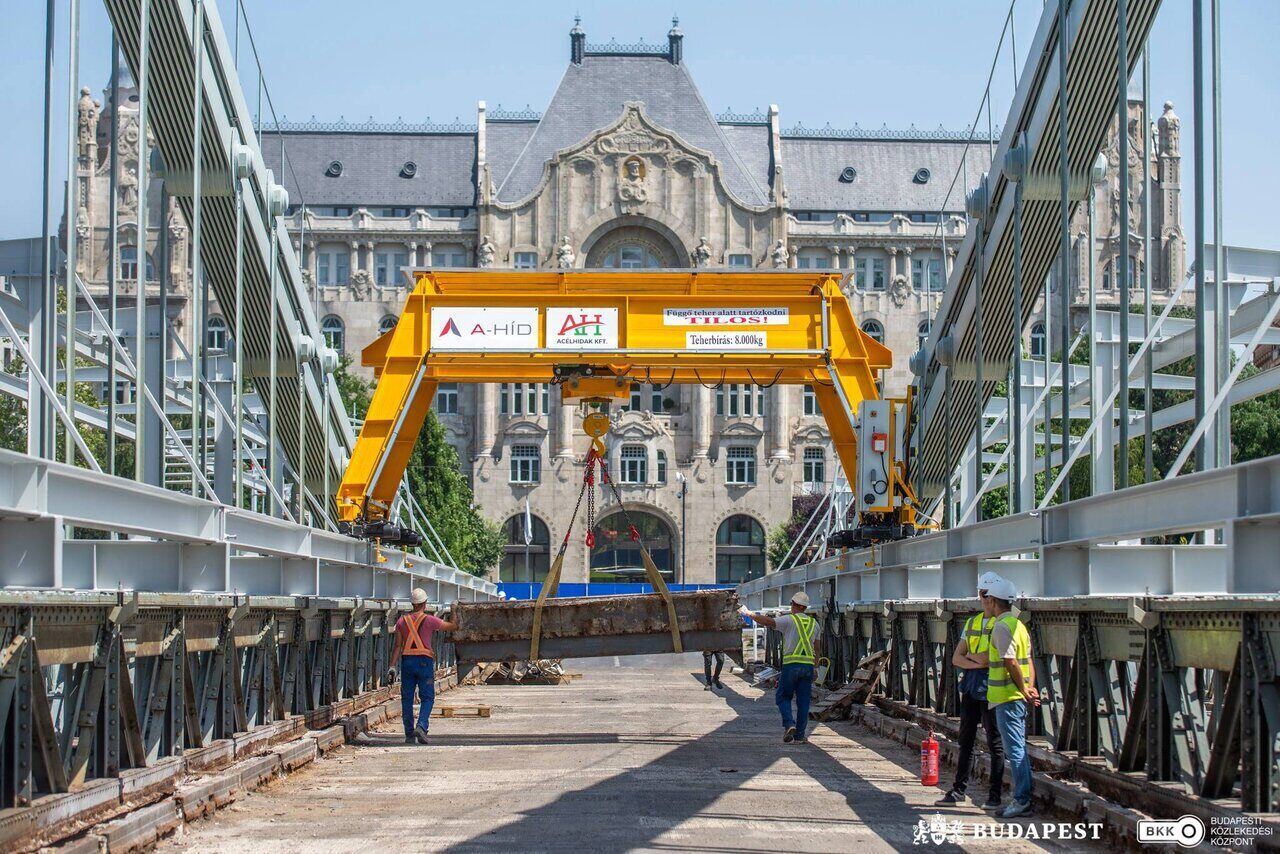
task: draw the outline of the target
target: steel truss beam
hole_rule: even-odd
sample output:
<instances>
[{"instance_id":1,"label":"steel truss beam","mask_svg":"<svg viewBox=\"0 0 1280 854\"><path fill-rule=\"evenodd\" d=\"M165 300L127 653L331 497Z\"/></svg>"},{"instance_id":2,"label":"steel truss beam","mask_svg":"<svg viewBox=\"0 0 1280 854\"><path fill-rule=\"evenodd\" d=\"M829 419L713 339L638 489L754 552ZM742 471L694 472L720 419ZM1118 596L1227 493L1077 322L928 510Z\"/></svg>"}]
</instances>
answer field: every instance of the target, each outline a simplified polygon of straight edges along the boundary
<instances>
[{"instance_id":1,"label":"steel truss beam","mask_svg":"<svg viewBox=\"0 0 1280 854\"><path fill-rule=\"evenodd\" d=\"M12 587L222 592L264 595L357 596L407 598L412 587L423 587L434 602L496 597L496 585L447 566L399 551L172 491L0 450L0 539L13 559L0 570L0 583ZM143 540L70 540L62 537L64 524L137 536Z\"/></svg>"},{"instance_id":2,"label":"steel truss beam","mask_svg":"<svg viewBox=\"0 0 1280 854\"><path fill-rule=\"evenodd\" d=\"M139 768L123 785L134 785L149 772L160 773L175 759L193 766L210 762L210 751L232 754L238 742L267 737L276 729L327 726L353 699L379 689L390 662L390 638L399 607L396 602L306 597L254 597L201 594L48 593L35 595L0 593L0 810L34 807L41 815L56 811L57 796L93 799L103 793L94 781L122 778L122 772ZM444 640L436 650L441 668L453 667L452 644ZM121 784L108 788L119 799ZM0 822L1 841L9 823Z\"/></svg>"}]
</instances>

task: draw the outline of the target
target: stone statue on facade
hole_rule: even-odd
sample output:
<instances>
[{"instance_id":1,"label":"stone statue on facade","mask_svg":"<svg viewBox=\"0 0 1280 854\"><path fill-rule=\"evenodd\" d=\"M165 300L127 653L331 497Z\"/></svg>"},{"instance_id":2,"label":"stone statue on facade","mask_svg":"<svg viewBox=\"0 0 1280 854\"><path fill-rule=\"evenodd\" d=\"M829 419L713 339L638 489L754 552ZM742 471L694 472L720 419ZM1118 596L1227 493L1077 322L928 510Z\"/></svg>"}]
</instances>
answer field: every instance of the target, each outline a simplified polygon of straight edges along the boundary
<instances>
[{"instance_id":1,"label":"stone statue on facade","mask_svg":"<svg viewBox=\"0 0 1280 854\"><path fill-rule=\"evenodd\" d=\"M171 207L165 226L168 234L169 244L168 253L169 257L170 287L175 289L186 282L187 256L187 229L176 205Z\"/></svg>"},{"instance_id":2,"label":"stone statue on facade","mask_svg":"<svg viewBox=\"0 0 1280 854\"><path fill-rule=\"evenodd\" d=\"M575 266L576 258L569 236L565 235L562 240L556 251L556 266L561 269L570 269Z\"/></svg>"},{"instance_id":3,"label":"stone statue on facade","mask_svg":"<svg viewBox=\"0 0 1280 854\"><path fill-rule=\"evenodd\" d=\"M779 238L771 252L774 268L786 268L789 263L790 254L784 238Z\"/></svg>"},{"instance_id":4,"label":"stone statue on facade","mask_svg":"<svg viewBox=\"0 0 1280 854\"><path fill-rule=\"evenodd\" d=\"M354 300L363 300L367 298L371 291L373 280L369 271L362 269L358 269L351 272L350 277L350 286Z\"/></svg>"},{"instance_id":5,"label":"stone statue on facade","mask_svg":"<svg viewBox=\"0 0 1280 854\"><path fill-rule=\"evenodd\" d=\"M910 283L905 275L899 274L893 277L890 293L890 297L895 305L900 308L905 305L911 292Z\"/></svg>"},{"instance_id":6,"label":"stone statue on facade","mask_svg":"<svg viewBox=\"0 0 1280 854\"><path fill-rule=\"evenodd\" d=\"M637 156L632 156L623 161L622 173L619 180L618 189L618 195L624 214L642 205L647 201L646 170L645 160Z\"/></svg>"},{"instance_id":7,"label":"stone statue on facade","mask_svg":"<svg viewBox=\"0 0 1280 854\"><path fill-rule=\"evenodd\" d=\"M496 250L488 235L484 235L477 249L477 266L483 268L493 267Z\"/></svg>"},{"instance_id":8,"label":"stone statue on facade","mask_svg":"<svg viewBox=\"0 0 1280 854\"><path fill-rule=\"evenodd\" d=\"M83 86L78 104L78 139L81 157L85 155L87 147L96 141L97 126L100 109L100 105L91 98L89 88Z\"/></svg>"},{"instance_id":9,"label":"stone statue on facade","mask_svg":"<svg viewBox=\"0 0 1280 854\"><path fill-rule=\"evenodd\" d=\"M88 258L90 250L90 228L88 211L82 204L77 211L74 224L77 255L77 270L83 275L88 275Z\"/></svg>"},{"instance_id":10,"label":"stone statue on facade","mask_svg":"<svg viewBox=\"0 0 1280 854\"><path fill-rule=\"evenodd\" d=\"M698 246L693 251L694 267L704 267L708 266L712 255L712 250L709 244L708 238L704 236L700 238Z\"/></svg>"}]
</instances>

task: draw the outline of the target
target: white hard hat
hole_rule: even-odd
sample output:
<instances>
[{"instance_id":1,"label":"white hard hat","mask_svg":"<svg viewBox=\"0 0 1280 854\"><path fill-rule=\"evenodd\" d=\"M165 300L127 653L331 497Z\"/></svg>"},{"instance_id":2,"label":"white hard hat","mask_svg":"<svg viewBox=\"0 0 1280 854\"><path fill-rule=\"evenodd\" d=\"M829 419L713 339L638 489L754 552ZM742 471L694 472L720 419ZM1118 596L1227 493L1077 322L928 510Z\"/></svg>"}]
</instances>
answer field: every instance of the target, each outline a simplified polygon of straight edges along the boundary
<instances>
[{"instance_id":1,"label":"white hard hat","mask_svg":"<svg viewBox=\"0 0 1280 854\"><path fill-rule=\"evenodd\" d=\"M806 608L809 606L810 602L809 596L804 591L800 591L791 596L791 602Z\"/></svg>"},{"instance_id":2,"label":"white hard hat","mask_svg":"<svg viewBox=\"0 0 1280 854\"><path fill-rule=\"evenodd\" d=\"M421 588L414 588L411 593L410 601L415 605L424 604L427 600L427 592Z\"/></svg>"},{"instance_id":3,"label":"white hard hat","mask_svg":"<svg viewBox=\"0 0 1280 854\"><path fill-rule=\"evenodd\" d=\"M980 591L988 590L995 584L1003 579L997 572L989 571L980 575L977 581L976 589Z\"/></svg>"},{"instance_id":4,"label":"white hard hat","mask_svg":"<svg viewBox=\"0 0 1280 854\"><path fill-rule=\"evenodd\" d=\"M1012 601L1018 597L1018 588L1012 581L997 575L993 582L986 588L988 595L997 598L1007 601Z\"/></svg>"}]
</instances>

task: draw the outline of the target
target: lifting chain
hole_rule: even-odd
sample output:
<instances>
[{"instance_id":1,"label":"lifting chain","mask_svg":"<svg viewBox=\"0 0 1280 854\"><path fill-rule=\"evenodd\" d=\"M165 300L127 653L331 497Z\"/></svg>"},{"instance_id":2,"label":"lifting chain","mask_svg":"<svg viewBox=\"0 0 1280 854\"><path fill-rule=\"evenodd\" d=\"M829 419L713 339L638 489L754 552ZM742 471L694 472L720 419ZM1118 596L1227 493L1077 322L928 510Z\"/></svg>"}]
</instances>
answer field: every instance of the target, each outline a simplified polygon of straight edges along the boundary
<instances>
[{"instance_id":1,"label":"lifting chain","mask_svg":"<svg viewBox=\"0 0 1280 854\"><path fill-rule=\"evenodd\" d=\"M627 526L630 536L639 546L647 575L654 591L662 597L667 610L674 652L683 652L683 644L678 625L676 610L670 592L643 543L639 531L632 521L616 485L609 476L606 458L606 448L602 440L610 426L609 417L601 412L591 412L584 419L584 430L592 439L585 461L585 470L581 489L559 550L535 603L531 632L530 661L539 658L542 613L546 600L556 593L566 550L577 515L585 497L587 506L587 530L584 541L589 549L594 548L596 466L599 466L600 485L609 487Z\"/></svg>"}]
</instances>

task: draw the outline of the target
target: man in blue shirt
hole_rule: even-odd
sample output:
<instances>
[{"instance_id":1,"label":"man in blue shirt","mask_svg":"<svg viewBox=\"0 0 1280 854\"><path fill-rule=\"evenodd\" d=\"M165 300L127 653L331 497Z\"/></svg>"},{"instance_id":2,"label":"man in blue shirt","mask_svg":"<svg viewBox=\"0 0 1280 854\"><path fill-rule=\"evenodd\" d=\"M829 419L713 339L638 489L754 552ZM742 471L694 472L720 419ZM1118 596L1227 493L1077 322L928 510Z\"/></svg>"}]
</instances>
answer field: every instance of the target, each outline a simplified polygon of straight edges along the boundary
<instances>
[{"instance_id":1,"label":"man in blue shirt","mask_svg":"<svg viewBox=\"0 0 1280 854\"><path fill-rule=\"evenodd\" d=\"M994 572L983 573L978 582L978 594L984 610L967 620L952 657L952 664L963 671L960 683L960 710L959 753L955 781L950 789L936 804L941 805L955 805L964 802L972 766L977 729L980 720L985 730L992 763L989 793L985 808L994 809L1000 807L1004 766L1003 746L993 711L987 705L987 691L989 652L994 616L988 594L990 588L1000 577Z\"/></svg>"}]
</instances>

